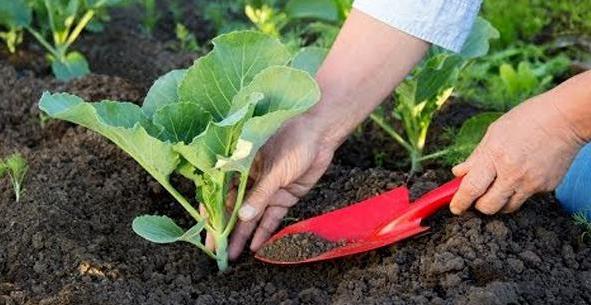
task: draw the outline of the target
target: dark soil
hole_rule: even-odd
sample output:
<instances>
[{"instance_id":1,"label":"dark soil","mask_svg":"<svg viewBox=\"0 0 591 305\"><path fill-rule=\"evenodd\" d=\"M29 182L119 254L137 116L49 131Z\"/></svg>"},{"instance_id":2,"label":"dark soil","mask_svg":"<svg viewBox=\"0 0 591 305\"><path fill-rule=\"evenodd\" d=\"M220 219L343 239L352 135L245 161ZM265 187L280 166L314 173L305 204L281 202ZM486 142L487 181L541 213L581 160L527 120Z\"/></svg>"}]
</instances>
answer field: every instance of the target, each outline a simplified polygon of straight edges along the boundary
<instances>
[{"instance_id":1,"label":"dark soil","mask_svg":"<svg viewBox=\"0 0 591 305\"><path fill-rule=\"evenodd\" d=\"M343 246L345 242L332 242L312 233L298 233L287 235L277 240L262 247L257 253L259 256L278 261L300 261L315 257L336 248Z\"/></svg>"},{"instance_id":2,"label":"dark soil","mask_svg":"<svg viewBox=\"0 0 591 305\"><path fill-rule=\"evenodd\" d=\"M94 100L105 99L141 101L147 86L164 71L190 63L186 55L169 49L164 42L143 36L115 17L113 30L85 37L77 46L89 56L94 75L66 84L55 81L46 71L16 66L0 55L0 156L20 150L29 161L30 166L21 203L15 203L8 180L0 180L0 305L124 304L236 304L245 305L372 304L591 304L591 244L584 238L582 229L574 225L570 217L561 211L551 195L539 196L528 201L517 214L488 217L472 212L457 218L444 210L429 219L430 233L390 247L340 260L294 267L280 267L259 263L248 252L225 274L219 276L215 263L189 244L159 245L150 243L132 233L131 223L135 216L148 213L168 215L184 227L190 227L190 220L179 206L144 170L118 148L94 133L64 122L50 121L41 128L37 102L43 90L68 91ZM361 169L355 160L373 160L361 147L369 142L358 142L354 150L345 147L338 152L337 160L351 160L352 168L343 162L332 167L313 191L290 211L285 224L344 206L408 182L414 197L451 178L448 169L432 170L419 177L409 177L398 172L381 169Z\"/></svg>"}]
</instances>

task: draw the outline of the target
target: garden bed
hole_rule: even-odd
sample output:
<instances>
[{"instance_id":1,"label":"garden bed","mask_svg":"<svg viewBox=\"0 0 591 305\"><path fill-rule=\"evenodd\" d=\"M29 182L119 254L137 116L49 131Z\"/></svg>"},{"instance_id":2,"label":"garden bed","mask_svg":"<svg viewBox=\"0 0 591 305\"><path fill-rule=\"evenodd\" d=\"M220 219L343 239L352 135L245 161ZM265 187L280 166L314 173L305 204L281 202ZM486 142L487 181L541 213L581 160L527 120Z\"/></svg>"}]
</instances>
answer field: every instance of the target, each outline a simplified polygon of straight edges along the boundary
<instances>
[{"instance_id":1,"label":"garden bed","mask_svg":"<svg viewBox=\"0 0 591 305\"><path fill-rule=\"evenodd\" d=\"M254 260L250 253L245 253L226 274L218 275L216 264L188 243L163 246L150 243L132 233L131 223L135 216L147 213L169 215L187 228L190 220L164 189L118 148L93 132L61 121L49 121L43 129L38 118L37 102L43 90L67 91L91 100L110 99L140 103L148 86L160 75L173 68L188 66L195 55L173 52L157 39L148 39L130 29L124 18L115 18L107 32L82 39L80 45L97 73L69 83L56 82L45 70L16 68L6 60L0 60L0 156L20 150L30 163L23 201L15 203L7 181L0 183L0 304L243 304L247 305L350 304L591 304L591 245L582 238L583 230L573 224L571 217L562 212L551 195L538 196L530 200L515 214L490 217L471 212L456 218L446 211L440 212L427 222L433 229L424 235L387 248L337 261L289 267L267 265ZM285 224L343 206L408 182L414 197L451 178L449 170L432 168L419 177L410 178L395 169L396 162L385 162L390 170L375 168L376 152L357 148L371 146L359 139L386 139L375 127L369 126L360 133L371 133L369 137L353 136L337 154L337 162L308 196L289 212ZM467 117L477 109L457 110L451 107L438 120L436 131L457 123L458 112ZM403 158L392 146L380 146L385 159ZM360 167L352 161L360 158L364 160Z\"/></svg>"}]
</instances>

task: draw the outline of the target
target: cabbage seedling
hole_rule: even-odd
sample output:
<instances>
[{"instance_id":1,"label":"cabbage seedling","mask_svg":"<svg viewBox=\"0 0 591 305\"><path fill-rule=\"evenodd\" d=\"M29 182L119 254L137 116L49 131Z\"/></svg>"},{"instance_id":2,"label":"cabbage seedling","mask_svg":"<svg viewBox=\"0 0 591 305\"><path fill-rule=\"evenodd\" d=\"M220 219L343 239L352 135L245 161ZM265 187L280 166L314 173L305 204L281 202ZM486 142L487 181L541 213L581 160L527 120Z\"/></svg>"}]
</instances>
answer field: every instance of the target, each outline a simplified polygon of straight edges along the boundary
<instances>
[{"instance_id":1,"label":"cabbage seedling","mask_svg":"<svg viewBox=\"0 0 591 305\"><path fill-rule=\"evenodd\" d=\"M32 10L27 4L26 0L14 0L10 1L0 1L0 39L4 40L9 52L14 54L18 45L22 42L23 36L23 28L27 26L31 23L32 15Z\"/></svg>"},{"instance_id":2,"label":"cabbage seedling","mask_svg":"<svg viewBox=\"0 0 591 305\"><path fill-rule=\"evenodd\" d=\"M432 47L427 57L419 67L415 69L411 76L404 80L395 91L394 95L397 103L390 115L396 120L400 121L405 133L400 133L392 126L388 122L384 113L377 111L371 114L371 119L405 149L407 150L411 163L411 173L422 170L422 161L442 156L445 152L438 152L425 156L424 151L428 132L431 122L436 112L441 108L451 95L460 72L465 67L467 60L487 54L489 47L489 40L498 38L499 34L497 30L484 19L478 18L475 23L471 33L459 54L454 54L436 47Z\"/></svg>"},{"instance_id":3,"label":"cabbage seedling","mask_svg":"<svg viewBox=\"0 0 591 305\"><path fill-rule=\"evenodd\" d=\"M82 32L90 23L95 15L105 8L119 3L122 0L32 0L31 3L40 29L35 29L32 25L25 27L47 51L53 73L57 79L66 81L78 77L82 76L90 72L87 61L81 53L74 51L70 51L70 47L77 39ZM51 36L52 44L45 36Z\"/></svg>"},{"instance_id":4,"label":"cabbage seedling","mask_svg":"<svg viewBox=\"0 0 591 305\"><path fill-rule=\"evenodd\" d=\"M23 190L23 184L28 168L26 160L19 153L15 153L10 156L4 160L0 160L0 178L5 175L9 176L15 194L15 198L16 202L20 201L21 194Z\"/></svg>"},{"instance_id":5,"label":"cabbage seedling","mask_svg":"<svg viewBox=\"0 0 591 305\"><path fill-rule=\"evenodd\" d=\"M78 97L64 93L52 94L44 92L39 107L50 116L76 123L96 131L109 139L130 155L172 195L195 220L194 226L185 231L167 216L140 216L133 221L133 230L146 239L157 243L188 242L198 247L217 261L220 271L227 268L227 251L228 237L237 219L237 213L243 201L250 169L256 153L269 137L276 132L285 121L307 110L320 99L320 91L313 78L306 72L286 66L290 59L289 51L278 40L259 32L245 31L221 35L213 40L214 48L210 53L196 61L189 69L172 71L158 79L150 89L141 107L131 103L107 101L88 103ZM168 177L175 172L193 181L196 189L195 200L189 200L174 187ZM237 198L231 213L227 214L226 199L234 180L239 180ZM204 246L200 233L204 229L214 237L216 248L212 251ZM200 202L207 211L202 216L195 207Z\"/></svg>"}]
</instances>

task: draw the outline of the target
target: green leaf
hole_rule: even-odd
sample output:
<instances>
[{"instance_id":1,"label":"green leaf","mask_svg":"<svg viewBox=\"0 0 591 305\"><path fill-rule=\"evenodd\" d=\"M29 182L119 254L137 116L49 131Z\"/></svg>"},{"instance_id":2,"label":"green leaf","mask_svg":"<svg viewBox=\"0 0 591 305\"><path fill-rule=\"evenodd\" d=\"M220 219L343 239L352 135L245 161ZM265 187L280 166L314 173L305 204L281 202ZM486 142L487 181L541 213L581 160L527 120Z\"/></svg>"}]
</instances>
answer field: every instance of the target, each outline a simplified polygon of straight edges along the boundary
<instances>
[{"instance_id":1,"label":"green leaf","mask_svg":"<svg viewBox=\"0 0 591 305\"><path fill-rule=\"evenodd\" d=\"M178 241L183 235L185 233L183 229L176 224L173 220L166 216L145 215L135 218L132 224L132 230L145 239L155 243L172 243Z\"/></svg>"},{"instance_id":2,"label":"green leaf","mask_svg":"<svg viewBox=\"0 0 591 305\"><path fill-rule=\"evenodd\" d=\"M486 20L482 17L478 17L475 21L472 30L462 48L460 55L467 59L470 59L482 56L487 54L490 48L490 39L498 39L500 36L499 32Z\"/></svg>"},{"instance_id":3,"label":"green leaf","mask_svg":"<svg viewBox=\"0 0 591 305\"><path fill-rule=\"evenodd\" d=\"M234 147L234 140L240 135L240 129L246 120L250 118L256 102L262 98L262 94L252 94L248 104L220 122L210 122L204 132L193 140L192 144L177 143L174 148L188 161L195 167L204 172L214 169L218 156L228 156Z\"/></svg>"},{"instance_id":4,"label":"green leaf","mask_svg":"<svg viewBox=\"0 0 591 305\"><path fill-rule=\"evenodd\" d=\"M259 148L267 141L269 137L277 131L285 121L307 110L320 99L320 91L317 84L308 73L288 67L274 66L266 69L256 76L250 85L241 90L236 97L235 107L239 107L244 105L249 96L256 92L262 93L264 98L257 103L254 112L254 117L245 123L240 136L240 146L231 158L220 158L216 167L226 170L234 170L243 172L250 168L255 155Z\"/></svg>"},{"instance_id":5,"label":"green leaf","mask_svg":"<svg viewBox=\"0 0 591 305\"><path fill-rule=\"evenodd\" d=\"M28 168L27 162L20 153L15 153L7 158L4 163L6 168L8 169L15 180L20 184L23 180ZM1 177L1 172L0 175Z\"/></svg>"},{"instance_id":6,"label":"green leaf","mask_svg":"<svg viewBox=\"0 0 591 305\"><path fill-rule=\"evenodd\" d=\"M88 63L82 54L78 52L71 52L62 60L58 59L54 59L52 63L52 71L56 78L63 81L68 81L74 78L80 77L90 73Z\"/></svg>"},{"instance_id":7,"label":"green leaf","mask_svg":"<svg viewBox=\"0 0 591 305\"><path fill-rule=\"evenodd\" d=\"M142 108L145 114L150 118L153 116L156 111L166 105L178 102L179 98L178 99L177 91L181 81L186 76L186 69L181 70L175 70L171 71L157 79L148 92L144 100Z\"/></svg>"},{"instance_id":8,"label":"green leaf","mask_svg":"<svg viewBox=\"0 0 591 305\"><path fill-rule=\"evenodd\" d=\"M172 145L161 141L149 135L143 126L150 126L150 122L144 120L145 116L139 107L130 103L118 103L107 101L99 103L88 103L75 96L61 93L55 94L44 93L40 101L40 109L52 117L72 122L93 130L105 136L130 155L158 181L165 186L169 186L168 177L175 169L179 161L179 157L172 149Z\"/></svg>"},{"instance_id":9,"label":"green leaf","mask_svg":"<svg viewBox=\"0 0 591 305\"><path fill-rule=\"evenodd\" d=\"M200 234L204 228L205 224L204 222L199 222L196 224L184 233L179 239L180 240L191 243L197 245L197 244L201 244L201 238Z\"/></svg>"},{"instance_id":10,"label":"green leaf","mask_svg":"<svg viewBox=\"0 0 591 305\"><path fill-rule=\"evenodd\" d=\"M181 101L199 104L205 110L211 113L216 121L220 121L228 114L232 104L232 98L245 86L249 84L258 73L269 66L286 64L290 58L288 50L276 39L259 32L247 31L225 34L213 39L214 48L209 54L197 60L193 66L188 69L186 76L180 85L178 93Z\"/></svg>"},{"instance_id":11,"label":"green leaf","mask_svg":"<svg viewBox=\"0 0 591 305\"><path fill-rule=\"evenodd\" d=\"M165 106L159 109L154 116L153 120L154 124L162 127L164 132L161 138L168 140L172 143L183 142L188 144L192 142L194 138L203 132L211 119L211 115L203 110L201 107L193 103L173 103Z\"/></svg>"},{"instance_id":12,"label":"green leaf","mask_svg":"<svg viewBox=\"0 0 591 305\"><path fill-rule=\"evenodd\" d=\"M339 21L339 8L334 0L291 0L286 3L285 10L290 19L304 18L307 19L317 19L330 22L335 22Z\"/></svg>"},{"instance_id":13,"label":"green leaf","mask_svg":"<svg viewBox=\"0 0 591 305\"><path fill-rule=\"evenodd\" d=\"M0 2L0 25L4 25L10 29L21 28L28 26L31 22L32 18L32 11L30 7L25 0L4 0Z\"/></svg>"},{"instance_id":14,"label":"green leaf","mask_svg":"<svg viewBox=\"0 0 591 305\"><path fill-rule=\"evenodd\" d=\"M501 117L504 114L500 112L485 112L472 117L464 122L454 141L454 143L450 149L450 154L446 158L450 164L456 164L468 158L472 152L480 142L486 133L488 126Z\"/></svg>"},{"instance_id":15,"label":"green leaf","mask_svg":"<svg viewBox=\"0 0 591 305\"><path fill-rule=\"evenodd\" d=\"M303 70L309 73L313 76L315 76L321 64L322 64L328 53L328 49L324 48L314 47L307 47L301 49L295 56L291 64L292 67Z\"/></svg>"},{"instance_id":16,"label":"green leaf","mask_svg":"<svg viewBox=\"0 0 591 305\"><path fill-rule=\"evenodd\" d=\"M427 62L424 68L420 70L416 77L417 84L415 100L417 102L421 102L427 100L431 100L442 93L445 90L453 86L454 83L458 76L460 67L464 61L460 56L444 53L431 58Z\"/></svg>"}]
</instances>

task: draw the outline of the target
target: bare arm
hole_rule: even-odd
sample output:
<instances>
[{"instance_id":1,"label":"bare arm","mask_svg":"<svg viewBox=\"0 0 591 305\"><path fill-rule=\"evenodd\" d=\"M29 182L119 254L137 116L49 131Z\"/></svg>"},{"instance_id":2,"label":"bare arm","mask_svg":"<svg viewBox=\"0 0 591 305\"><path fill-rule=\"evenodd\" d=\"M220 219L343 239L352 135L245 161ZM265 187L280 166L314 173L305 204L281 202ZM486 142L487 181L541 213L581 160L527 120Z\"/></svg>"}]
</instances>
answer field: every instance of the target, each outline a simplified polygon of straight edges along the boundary
<instances>
[{"instance_id":1,"label":"bare arm","mask_svg":"<svg viewBox=\"0 0 591 305\"><path fill-rule=\"evenodd\" d=\"M321 102L310 112L309 116L316 117L326 125L328 141L337 145L347 137L357 125L363 121L392 91L405 77L424 55L429 46L426 42L387 25L357 10L353 10L350 15L328 56L318 72L317 77L323 96Z\"/></svg>"}]
</instances>

